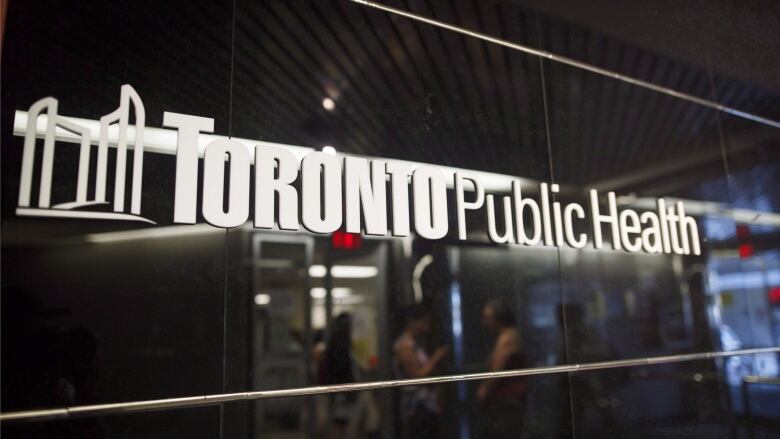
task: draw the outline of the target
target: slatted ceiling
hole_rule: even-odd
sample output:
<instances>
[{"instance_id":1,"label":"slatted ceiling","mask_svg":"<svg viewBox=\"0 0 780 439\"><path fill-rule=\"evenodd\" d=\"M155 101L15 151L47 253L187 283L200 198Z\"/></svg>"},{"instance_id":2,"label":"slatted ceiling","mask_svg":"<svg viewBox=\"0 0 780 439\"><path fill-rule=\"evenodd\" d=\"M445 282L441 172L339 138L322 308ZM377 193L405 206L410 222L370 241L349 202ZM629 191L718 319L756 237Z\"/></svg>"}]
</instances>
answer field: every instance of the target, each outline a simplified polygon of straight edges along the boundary
<instances>
[{"instance_id":1,"label":"slatted ceiling","mask_svg":"<svg viewBox=\"0 0 780 439\"><path fill-rule=\"evenodd\" d=\"M725 78L719 78L716 73L716 79L718 94L718 98L724 103L736 108L748 111L754 111L758 114L776 120L780 120L780 95L769 94L759 88L747 85L743 82Z\"/></svg>"},{"instance_id":2,"label":"slatted ceiling","mask_svg":"<svg viewBox=\"0 0 780 439\"><path fill-rule=\"evenodd\" d=\"M396 142L412 142L408 145L420 151L426 151L429 145L424 132L417 127L421 126L418 121L424 118L426 110L426 104L433 104L433 110L440 111L436 103L427 103L426 99L431 82L428 78L427 71L421 73L421 67L418 66L420 59L418 45L409 46L400 36L393 20L388 15L370 14L362 14L366 20L366 24L372 28L373 32L380 44L382 53L389 57L391 70L390 77L394 76L400 83L405 92L403 96L408 104L408 112L402 115L402 122L408 122L408 126L417 128L406 132L407 140L399 137Z\"/></svg>"},{"instance_id":3,"label":"slatted ceiling","mask_svg":"<svg viewBox=\"0 0 780 439\"><path fill-rule=\"evenodd\" d=\"M191 45L192 36L171 25L178 20L189 23L194 23L207 29L198 38L198 50L202 53L210 54L210 63L198 67L198 72L206 79L189 89L178 89L176 92L202 96L203 101L228 103L225 93L229 86L229 57L230 31L229 14L230 10L217 4L209 4L195 5L191 8L181 8L172 16L170 8L166 8L158 2L149 2L143 6L145 12L130 29L125 28L121 22L107 23L105 32L117 32L126 34L122 40L124 44L137 46L133 53L143 54L146 58L142 59L123 60L128 66L135 65L134 74L147 71L150 76L148 83L155 83L155 75L175 81L170 85L181 87L173 78L192 75L192 65L186 54L175 51L159 51L159 40L173 41L179 46ZM155 30L155 38L144 38L143 31L136 31L143 24L150 24ZM137 5L127 4L127 9L135 9ZM94 14L94 6L84 5L89 9ZM126 82L125 78L120 78L121 83ZM113 68L108 71L121 71ZM102 43L97 47L106 47ZM207 16L211 20L203 20ZM157 93L167 93L161 90Z\"/></svg>"},{"instance_id":4,"label":"slatted ceiling","mask_svg":"<svg viewBox=\"0 0 780 439\"><path fill-rule=\"evenodd\" d=\"M340 84L342 89L357 103L358 110L362 113L370 112L372 108L376 108L376 101L375 97L368 88L366 82L354 76L355 70L351 72L348 64L340 61L338 57L309 32L305 32L300 37L300 44L306 52L324 67L324 71L321 75L321 82L327 84L322 88L327 90L329 81ZM361 152L367 153L370 144L379 141L383 141L387 138L382 137L382 127L372 118L363 118L364 123L369 122L366 131L370 130L377 135L372 138L364 138ZM295 26L307 29L307 23L294 11L287 10L278 12L284 17L286 26ZM322 96L327 95L323 89Z\"/></svg>"},{"instance_id":5,"label":"slatted ceiling","mask_svg":"<svg viewBox=\"0 0 780 439\"><path fill-rule=\"evenodd\" d=\"M544 137L540 133L543 127L536 115L542 116L541 94L537 92L541 83L538 73L538 59L487 43L483 43L479 47L486 53L495 52L503 54L496 59L505 61L507 74L502 77L496 72L500 63L490 65L487 71L483 71L484 76L501 83L495 90L500 95L509 95L509 105L505 105L510 115L503 115L508 121L506 125L514 127L519 131L511 140L502 141L499 137L491 140L501 146L493 149L496 155L495 159L500 161L500 157L511 158L510 163L530 159L522 153L529 147L546 152ZM462 25L474 26L480 31L495 34L503 38L511 38L515 40L528 40L530 34L536 33L532 23L526 22L526 15L505 11L501 11L507 24L496 26L496 20L477 20L477 23L466 23ZM500 97L493 96L493 101L491 119L501 120ZM484 16L486 9L497 10L495 3L482 3L482 12L477 12L477 16ZM534 129L540 135L532 136ZM512 34L507 36L506 29ZM537 163L543 167L545 163ZM484 58L490 60L489 55Z\"/></svg>"},{"instance_id":6,"label":"slatted ceiling","mask_svg":"<svg viewBox=\"0 0 780 439\"><path fill-rule=\"evenodd\" d=\"M546 151L537 59L502 47L347 2L278 2L261 4L239 2L235 91L253 98L236 100L233 116L243 119L243 129L256 129L254 137L318 147L329 142L346 152L395 157L515 174L529 147ZM579 183L601 180L627 169L669 159L682 151L709 146L700 139L702 129L716 135L712 110L552 62L546 62L549 103L555 127L568 127L553 133L552 146L558 153L554 162L558 176ZM562 53L699 95L706 94L710 84L705 71L542 16L541 40ZM537 41L536 15L496 2L399 0L387 4L513 41ZM338 92L336 112L328 113L319 106L322 98L334 87ZM270 104L260 117L270 120L252 122L259 101ZM752 100L755 92L743 86L737 99ZM601 151L598 157L588 156L591 151Z\"/></svg>"},{"instance_id":7,"label":"slatted ceiling","mask_svg":"<svg viewBox=\"0 0 780 439\"><path fill-rule=\"evenodd\" d=\"M268 31L269 24L259 21L255 11L250 9L248 20L237 20L236 55L236 80L234 86L234 116L251 114L261 108L270 111L267 120L276 122L275 126L269 126L267 121L249 121L249 125L241 124L241 128L252 127L256 124L263 127L257 132L237 135L252 135L262 139L264 135L276 136L275 140L315 146L314 139L308 130L302 129L309 120L324 111L321 107L322 92L315 87L321 81L305 72L311 69L296 63L278 38ZM289 139L283 140L279 138L281 133L286 133ZM257 88L262 88L261 93L253 93Z\"/></svg>"},{"instance_id":8,"label":"slatted ceiling","mask_svg":"<svg viewBox=\"0 0 780 439\"><path fill-rule=\"evenodd\" d=\"M341 70L333 69L330 73L330 77L324 76L326 83L334 82L342 85L341 89L342 99L353 105L357 104L359 108L357 112L347 112L341 111L341 106L337 106L337 114L331 118L337 120L342 117L354 127L360 127L360 130L352 130L350 135L362 138L355 143L357 147L356 152L371 154L376 143L388 141L388 137L373 117L368 117L376 107L375 95L370 90L361 92L358 87L365 87L367 82L359 78L346 78L340 73L345 67L339 66ZM312 100L321 99L325 96L325 87L312 91ZM320 128L327 129L332 129L334 124L329 121ZM354 115L358 115L361 119L354 119Z\"/></svg>"},{"instance_id":9,"label":"slatted ceiling","mask_svg":"<svg viewBox=\"0 0 780 439\"><path fill-rule=\"evenodd\" d=\"M415 39L409 40L408 44L419 46L423 55L428 59L426 68L431 71L431 82L434 86L426 96L426 102L431 105L425 109L431 119L435 117L441 122L446 123L445 127L432 127L439 131L446 131L446 126L454 129L443 139L449 143L448 148L454 153L462 153L460 142L466 142L472 145L477 143L477 133L473 115L473 109L468 107L459 91L468 87L463 78L458 72L455 61L448 55L450 51L441 33L429 26L421 25L417 23L411 24L407 21L405 25L415 29ZM394 24L398 25L404 20L393 20Z\"/></svg>"},{"instance_id":10,"label":"slatted ceiling","mask_svg":"<svg viewBox=\"0 0 780 439\"><path fill-rule=\"evenodd\" d=\"M775 157L762 156L754 159L756 163L764 163L760 165L755 165L745 172L741 172L735 176L733 184L728 187L735 206L743 208L776 212L780 211L780 199L777 195L776 188L780 186L780 173L777 166L769 163L778 163L777 153L772 153L768 147L765 151L775 155Z\"/></svg>"},{"instance_id":11,"label":"slatted ceiling","mask_svg":"<svg viewBox=\"0 0 780 439\"><path fill-rule=\"evenodd\" d=\"M431 77L430 83L440 82L443 87L428 87L423 92L428 105L425 109L431 119L437 115L445 120L454 113L461 118L457 126L460 135L442 139L451 144L446 147L456 154L464 153L468 144L474 145L478 140L479 130L476 123L480 114L475 97L477 93L466 64L462 62L465 58L462 47L457 41L447 39L439 32L433 29L426 29L427 26L414 23L413 27L418 30L414 33L419 38L409 39L406 43L407 47L418 47L417 54L435 54L436 56L431 62L420 65L420 71L424 68L431 73L423 75ZM396 30L398 34L402 33L400 25L409 26L408 20L404 20L399 17L395 17L389 20ZM437 145L426 145L428 161ZM441 72L445 72L444 76L449 80L445 83L437 78L442 76ZM464 93L471 93L467 100L462 100ZM452 50L447 46L453 44L460 49ZM432 127L437 131L444 127ZM429 98L432 92L435 99ZM405 8L410 5L400 5ZM436 143L435 136L432 141Z\"/></svg>"},{"instance_id":12,"label":"slatted ceiling","mask_svg":"<svg viewBox=\"0 0 780 439\"><path fill-rule=\"evenodd\" d=\"M747 88L742 87L738 88L736 87L728 86L723 88L725 92L722 97L723 101L735 102L735 103L744 105L752 99L755 94L755 91Z\"/></svg>"},{"instance_id":13,"label":"slatted ceiling","mask_svg":"<svg viewBox=\"0 0 780 439\"><path fill-rule=\"evenodd\" d=\"M691 87L678 83L674 77L670 77L668 67L673 66L681 68L687 73L695 72L699 74L706 73L703 69L696 68L678 61L673 62L649 50L639 48L594 32L570 25L550 17L540 16L540 20L542 24L543 47L556 53L587 62L623 73L630 76L647 79L653 82L704 97L711 98L708 79L701 83L690 83ZM652 59L651 65L647 63L648 59Z\"/></svg>"},{"instance_id":14,"label":"slatted ceiling","mask_svg":"<svg viewBox=\"0 0 780 439\"><path fill-rule=\"evenodd\" d=\"M391 23L397 36L406 48L412 52L411 62L415 69L415 75L420 78L423 83L424 105L421 116L426 120L423 126L426 150L436 146L433 142L443 142L449 145L457 145L458 137L449 132L438 140L430 137L432 133L446 132L446 127L457 127L465 118L459 116L465 116L468 112L461 110L452 111L459 105L451 97L456 94L449 91L457 88L447 81L442 73L447 68L437 47L432 50L429 46L436 46L436 42L427 43L422 35L418 26L408 20L392 19ZM431 157L431 153L426 153L427 158ZM451 74L446 77L452 79Z\"/></svg>"},{"instance_id":15,"label":"slatted ceiling","mask_svg":"<svg viewBox=\"0 0 780 439\"><path fill-rule=\"evenodd\" d=\"M397 28L397 20L385 15L368 13L368 11L361 11L361 15L369 20L365 25L373 27L377 37L385 43L389 43L408 51L412 56L400 60L398 50L394 50L385 44L382 45L382 50L392 61L390 65L392 69L391 78L395 72L395 79L402 79L403 90L408 92L404 95L410 103L411 120L410 126L419 126L413 119L427 117L432 120L430 115L434 113L437 117L445 113L439 101L429 99L429 93L425 90L432 90L431 86L437 83L437 89L441 82L436 78L437 70L429 65L434 61L420 58L425 55L426 48L415 39L411 38L404 40L399 37L401 33ZM424 137L422 142L418 143L415 155L424 160L432 158L430 142ZM412 134L426 137L427 133L417 131ZM415 83L423 86L416 89L411 85ZM442 95L444 90L437 90ZM408 47L416 48L409 51ZM398 142L404 142L400 138ZM402 144L397 146L403 148Z\"/></svg>"},{"instance_id":16,"label":"slatted ceiling","mask_svg":"<svg viewBox=\"0 0 780 439\"><path fill-rule=\"evenodd\" d=\"M511 87L507 86L511 83L505 55L505 50L499 46L492 44L482 46L487 53L486 57L489 71L494 79L492 90L492 100L497 104L492 107L493 113L491 117L495 120L497 128L495 134L501 136L500 142L510 147L520 145L517 135L517 122L511 117L519 111L513 111ZM500 30L500 19L495 8L486 7L479 12L478 19L484 26ZM506 89L502 90L498 85L507 85ZM518 77L516 81L522 81Z\"/></svg>"}]
</instances>

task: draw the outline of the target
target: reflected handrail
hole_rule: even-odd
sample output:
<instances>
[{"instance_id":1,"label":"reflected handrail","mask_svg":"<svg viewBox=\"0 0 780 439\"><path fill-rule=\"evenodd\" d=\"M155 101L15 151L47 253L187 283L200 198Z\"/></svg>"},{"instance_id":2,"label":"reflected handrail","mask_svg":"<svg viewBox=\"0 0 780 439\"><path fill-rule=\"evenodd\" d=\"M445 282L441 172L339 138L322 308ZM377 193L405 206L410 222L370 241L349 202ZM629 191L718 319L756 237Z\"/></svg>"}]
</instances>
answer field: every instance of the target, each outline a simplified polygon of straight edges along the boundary
<instances>
[{"instance_id":1,"label":"reflected handrail","mask_svg":"<svg viewBox=\"0 0 780 439\"><path fill-rule=\"evenodd\" d=\"M705 352L633 359L521 369L502 371L440 376L414 379L406 379L287 389L255 391L127 402L113 403L0 413L0 422L30 422L57 419L66 419L150 411L221 404L225 402L323 394L395 388L413 385L434 384L525 376L588 371L683 362L766 353L780 353L780 346L774 347L727 351Z\"/></svg>"}]
</instances>

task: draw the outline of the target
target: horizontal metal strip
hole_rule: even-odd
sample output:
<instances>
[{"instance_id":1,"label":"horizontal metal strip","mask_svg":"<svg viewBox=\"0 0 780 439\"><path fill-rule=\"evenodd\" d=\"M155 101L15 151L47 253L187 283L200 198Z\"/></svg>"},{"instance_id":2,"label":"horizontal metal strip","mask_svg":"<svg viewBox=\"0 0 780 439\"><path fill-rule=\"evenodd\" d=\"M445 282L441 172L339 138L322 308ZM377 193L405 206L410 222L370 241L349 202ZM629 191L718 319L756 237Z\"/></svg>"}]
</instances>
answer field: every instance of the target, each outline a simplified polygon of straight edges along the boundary
<instances>
[{"instance_id":1,"label":"horizontal metal strip","mask_svg":"<svg viewBox=\"0 0 780 439\"><path fill-rule=\"evenodd\" d=\"M59 419L99 416L211 405L234 401L276 398L371 390L377 390L416 385L425 385L512 377L600 370L712 359L722 357L780 352L780 347L698 353L576 364L492 372L476 373L412 379L379 381L360 383L235 393L115 403L0 413L0 422L19 421L29 422Z\"/></svg>"},{"instance_id":2,"label":"horizontal metal strip","mask_svg":"<svg viewBox=\"0 0 780 439\"><path fill-rule=\"evenodd\" d=\"M646 81L635 78L556 54L550 52L511 42L473 31L398 9L365 0L347 0L352 2L387 12L479 39L529 54L548 59L641 87L721 111L732 115L777 128L780 128L780 122L723 105L713 101L701 98Z\"/></svg>"},{"instance_id":3,"label":"horizontal metal strip","mask_svg":"<svg viewBox=\"0 0 780 439\"><path fill-rule=\"evenodd\" d=\"M754 384L780 385L780 377L755 376L752 375L743 377L743 383Z\"/></svg>"}]
</instances>

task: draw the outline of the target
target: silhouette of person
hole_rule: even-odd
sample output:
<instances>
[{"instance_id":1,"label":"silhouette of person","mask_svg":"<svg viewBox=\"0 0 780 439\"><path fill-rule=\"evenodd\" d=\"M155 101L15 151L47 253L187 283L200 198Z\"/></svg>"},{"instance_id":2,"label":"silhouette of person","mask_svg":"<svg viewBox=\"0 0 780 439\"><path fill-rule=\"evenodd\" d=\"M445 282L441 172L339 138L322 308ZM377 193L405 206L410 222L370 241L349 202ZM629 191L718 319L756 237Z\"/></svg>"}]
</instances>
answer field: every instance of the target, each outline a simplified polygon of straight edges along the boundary
<instances>
[{"instance_id":1,"label":"silhouette of person","mask_svg":"<svg viewBox=\"0 0 780 439\"><path fill-rule=\"evenodd\" d=\"M480 437L500 438L519 437L524 417L527 383L525 377L512 377L506 378L485 380L478 386L477 395L479 406L483 409L478 421L481 432ZM492 372L522 368L524 364L521 336L515 327L516 318L510 304L502 300L494 300L487 303L483 309L482 318L483 325L496 339L494 346L487 360L488 370Z\"/></svg>"},{"instance_id":2,"label":"silhouette of person","mask_svg":"<svg viewBox=\"0 0 780 439\"><path fill-rule=\"evenodd\" d=\"M431 320L430 315L422 305L410 305L405 312L405 325L403 333L396 339L393 349L394 353L394 367L396 375L400 378L421 378L431 376L441 361L448 354L448 347L444 346L437 348L430 358L418 340L431 331ZM436 438L438 433L438 421L439 409L434 388L430 386L410 386L401 388L401 414L407 433L407 437L424 438Z\"/></svg>"},{"instance_id":3,"label":"silhouette of person","mask_svg":"<svg viewBox=\"0 0 780 439\"><path fill-rule=\"evenodd\" d=\"M351 348L352 318L349 313L341 313L334 319L328 335L324 351L322 355L322 360L320 374L320 383L325 385L349 383L355 381L355 377L354 362L352 357Z\"/></svg>"},{"instance_id":4,"label":"silhouette of person","mask_svg":"<svg viewBox=\"0 0 780 439\"><path fill-rule=\"evenodd\" d=\"M329 331L318 374L320 384L329 385L351 383L356 381L358 372L351 350L352 330L352 316L348 313L342 313L334 318ZM331 427L329 433L329 437L344 437L350 424L356 419L359 410L357 392L351 392L330 394L329 408Z\"/></svg>"}]
</instances>

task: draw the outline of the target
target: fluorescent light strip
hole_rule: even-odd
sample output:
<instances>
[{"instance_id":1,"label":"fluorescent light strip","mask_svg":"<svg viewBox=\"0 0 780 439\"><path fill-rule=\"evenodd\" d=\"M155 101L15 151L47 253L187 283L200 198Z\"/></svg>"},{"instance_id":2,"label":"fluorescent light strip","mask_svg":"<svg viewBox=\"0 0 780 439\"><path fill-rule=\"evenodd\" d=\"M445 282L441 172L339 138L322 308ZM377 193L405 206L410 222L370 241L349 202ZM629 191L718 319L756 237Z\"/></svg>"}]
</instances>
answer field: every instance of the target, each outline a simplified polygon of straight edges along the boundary
<instances>
[{"instance_id":1,"label":"fluorescent light strip","mask_svg":"<svg viewBox=\"0 0 780 439\"><path fill-rule=\"evenodd\" d=\"M338 298L334 298L333 302L335 306L336 305L356 305L361 304L365 302L364 298L361 296L347 296L349 297Z\"/></svg>"},{"instance_id":2,"label":"fluorescent light strip","mask_svg":"<svg viewBox=\"0 0 780 439\"><path fill-rule=\"evenodd\" d=\"M144 152L148 152L172 155L176 155L177 145L177 130L151 127L145 126L144 131ZM228 138L244 144L250 152L253 162L255 145L268 146L287 149L300 161L306 155L315 150L312 148L297 146L209 134L201 133L198 136L198 145L199 157L203 157L205 147L214 140ZM96 120L62 116L58 116L67 121L87 128L90 133L90 144L99 145L100 122ZM21 136L25 135L28 118L28 113L24 111L16 111L14 122L14 135ZM55 141L80 144L81 140L77 134L61 128L58 126L55 130ZM48 116L43 114L38 117L36 124L36 133L39 138L45 137L48 120ZM119 131L118 125L110 125L108 131L108 143L110 147L116 147L118 143ZM128 124L127 131L127 145L130 150L134 148L136 126Z\"/></svg>"},{"instance_id":3,"label":"fluorescent light strip","mask_svg":"<svg viewBox=\"0 0 780 439\"><path fill-rule=\"evenodd\" d=\"M112 232L89 234L84 237L85 241L91 243L99 244L132 241L146 239L157 239L186 236L224 233L224 229L217 228L207 224L196 224L194 225L189 225L171 226Z\"/></svg>"},{"instance_id":4,"label":"fluorescent light strip","mask_svg":"<svg viewBox=\"0 0 780 439\"><path fill-rule=\"evenodd\" d=\"M322 278L326 276L327 272L327 268L323 265L311 265L308 270L309 276L315 278Z\"/></svg>"},{"instance_id":5,"label":"fluorescent light strip","mask_svg":"<svg viewBox=\"0 0 780 439\"><path fill-rule=\"evenodd\" d=\"M314 299L323 299L325 298L327 294L327 290L325 288L321 287L315 287L310 290L310 296Z\"/></svg>"},{"instance_id":6,"label":"fluorescent light strip","mask_svg":"<svg viewBox=\"0 0 780 439\"><path fill-rule=\"evenodd\" d=\"M374 266L360 266L338 265L334 265L331 269L331 275L335 278L368 278L375 277L378 273L378 268Z\"/></svg>"},{"instance_id":7,"label":"fluorescent light strip","mask_svg":"<svg viewBox=\"0 0 780 439\"><path fill-rule=\"evenodd\" d=\"M344 287L337 287L331 289L332 297L337 299L351 297L352 295L352 288ZM327 290L322 287L315 287L310 290L310 296L315 299L324 299L327 294Z\"/></svg>"},{"instance_id":8,"label":"fluorescent light strip","mask_svg":"<svg viewBox=\"0 0 780 439\"><path fill-rule=\"evenodd\" d=\"M378 268L374 266L339 265L335 265L331 267L331 275L335 278L368 278L375 277L378 273ZM327 268L323 265L313 265L309 267L309 277L320 278L324 277L327 273Z\"/></svg>"},{"instance_id":9,"label":"fluorescent light strip","mask_svg":"<svg viewBox=\"0 0 780 439\"><path fill-rule=\"evenodd\" d=\"M478 178L486 191L495 192L506 192L510 190L512 181L519 180L522 188L532 188L539 184L536 180L488 172L449 167L402 160L397 160L366 156L355 156L373 160L381 160L408 166L413 170L421 166L435 166L445 174L446 182L449 188L453 187L454 173L459 173L466 177ZM228 139L237 141L246 146L254 164L254 147L258 145L285 149L291 152L299 162L309 153L315 151L314 148L215 135L201 133L198 137L199 157L203 157L204 150L211 141L219 139ZM144 152L175 155L177 148L177 131L164 128L144 127ZM97 146L99 139L100 121L62 116L58 116L69 122L86 127L90 132L90 143ZM14 122L14 135L24 137L29 113L16 110ZM57 141L80 144L81 140L79 136L69 131L56 127L55 136ZM36 135L42 139L46 134L48 118L45 114L39 115L36 125ZM108 132L108 145L116 148L119 132L118 126L111 125ZM128 125L127 144L130 149L134 148L135 125ZM468 180L464 186L467 191L473 191L472 185ZM333 151L337 156L348 156L344 154Z\"/></svg>"},{"instance_id":10,"label":"fluorescent light strip","mask_svg":"<svg viewBox=\"0 0 780 439\"><path fill-rule=\"evenodd\" d=\"M347 287L336 287L331 290L332 296L335 298L344 298L352 296L352 289Z\"/></svg>"},{"instance_id":11,"label":"fluorescent light strip","mask_svg":"<svg viewBox=\"0 0 780 439\"><path fill-rule=\"evenodd\" d=\"M258 306L266 306L270 304L271 302L271 296L267 294L257 294L254 299L255 304Z\"/></svg>"}]
</instances>

